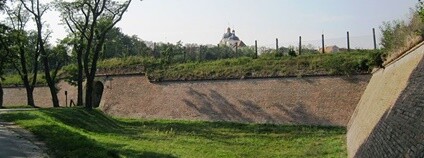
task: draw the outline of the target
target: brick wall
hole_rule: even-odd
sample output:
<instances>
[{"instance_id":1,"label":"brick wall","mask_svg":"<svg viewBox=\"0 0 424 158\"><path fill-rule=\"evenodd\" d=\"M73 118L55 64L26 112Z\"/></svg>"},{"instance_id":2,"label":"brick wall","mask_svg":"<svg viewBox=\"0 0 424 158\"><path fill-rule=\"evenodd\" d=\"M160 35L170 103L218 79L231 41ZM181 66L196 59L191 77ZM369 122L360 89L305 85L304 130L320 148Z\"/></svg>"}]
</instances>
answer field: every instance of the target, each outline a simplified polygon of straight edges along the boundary
<instances>
[{"instance_id":1,"label":"brick wall","mask_svg":"<svg viewBox=\"0 0 424 158\"><path fill-rule=\"evenodd\" d=\"M423 111L424 105L424 61L423 57L424 51L424 46L419 45L409 53L401 58L397 61L374 73L349 123L347 138L349 157L368 157L372 158L377 157L424 157L424 115Z\"/></svg>"},{"instance_id":2,"label":"brick wall","mask_svg":"<svg viewBox=\"0 0 424 158\"><path fill-rule=\"evenodd\" d=\"M19 105L27 105L27 102L26 91L24 87L11 87L7 88L4 88L4 106ZM36 105L36 106L43 107L52 107L52 104L50 91L48 87L36 87L34 90L34 101ZM57 86L59 89L58 95L59 103L62 107L66 105L66 100L65 96L64 91L68 91L68 104L71 99L73 99L76 103L76 97L77 95L76 90L77 92L76 87L70 85L65 82L60 82Z\"/></svg>"},{"instance_id":3,"label":"brick wall","mask_svg":"<svg viewBox=\"0 0 424 158\"><path fill-rule=\"evenodd\" d=\"M158 119L175 119L221 121L290 124L325 125L345 126L353 112L370 78L370 75L363 75L347 77L339 76L328 76L293 78L259 79L207 81L150 83L146 77L141 75L119 76L98 77L104 84L104 90L100 108L111 115L123 117ZM26 104L25 88L5 88L5 105L22 105ZM34 93L36 105L43 107L52 107L49 90L47 87L37 87ZM76 87L62 82L57 86L61 89L58 94L61 106L65 106L65 98L64 91L68 91L68 104L71 99L76 100Z\"/></svg>"},{"instance_id":4,"label":"brick wall","mask_svg":"<svg viewBox=\"0 0 424 158\"><path fill-rule=\"evenodd\" d=\"M151 83L143 76L111 77L104 79L105 91L101 105L102 110L112 115L127 117L155 119L175 119L198 120L243 122L266 123L289 124L328 125L346 126L347 123L369 80L369 75L346 77L335 76L291 78L214 81L176 82Z\"/></svg>"}]
</instances>

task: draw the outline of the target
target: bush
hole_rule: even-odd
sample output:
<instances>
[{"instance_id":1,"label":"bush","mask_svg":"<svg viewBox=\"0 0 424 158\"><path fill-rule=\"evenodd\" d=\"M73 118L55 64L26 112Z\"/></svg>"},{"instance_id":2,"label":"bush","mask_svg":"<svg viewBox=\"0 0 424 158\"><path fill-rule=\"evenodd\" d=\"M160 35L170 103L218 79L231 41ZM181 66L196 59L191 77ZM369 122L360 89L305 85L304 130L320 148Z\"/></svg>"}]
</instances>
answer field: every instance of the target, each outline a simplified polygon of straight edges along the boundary
<instances>
[{"instance_id":1,"label":"bush","mask_svg":"<svg viewBox=\"0 0 424 158\"><path fill-rule=\"evenodd\" d=\"M382 32L381 44L383 48L382 49L385 54L381 54L386 60L390 60L400 55L414 46L422 40L422 36L424 28L423 20L420 16L422 10L418 10L413 13L409 21L405 22L406 21L397 20L390 22L384 22L380 28Z\"/></svg>"}]
</instances>

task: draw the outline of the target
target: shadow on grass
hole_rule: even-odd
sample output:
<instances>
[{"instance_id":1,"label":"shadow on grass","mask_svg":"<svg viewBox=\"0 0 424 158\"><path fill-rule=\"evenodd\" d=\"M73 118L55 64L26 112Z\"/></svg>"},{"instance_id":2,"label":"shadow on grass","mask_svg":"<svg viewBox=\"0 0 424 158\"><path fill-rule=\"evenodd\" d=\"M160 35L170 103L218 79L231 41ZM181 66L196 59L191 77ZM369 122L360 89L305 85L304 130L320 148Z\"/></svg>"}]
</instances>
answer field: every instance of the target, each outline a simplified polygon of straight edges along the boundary
<instances>
[{"instance_id":1,"label":"shadow on grass","mask_svg":"<svg viewBox=\"0 0 424 158\"><path fill-rule=\"evenodd\" d=\"M47 144L50 152L56 157L118 157L122 156L131 157L176 157L165 153L158 153L150 151L128 149L126 142L113 141L115 136L131 140L143 140L147 139L154 142L160 139L165 139L169 135L201 137L206 139L224 143L228 145L237 145L237 142L227 141L231 138L238 137L249 137L253 134L255 138L271 139L268 134L274 133L287 135L291 138L308 137L323 137L332 136L339 134L346 134L345 127L317 126L309 126L261 124L251 124L224 122L182 121L171 121L157 120L147 121L131 119L115 119L105 115L101 112L96 110L89 111L79 108L72 108L70 109L43 109L35 111L10 113L4 114L5 120L16 122L23 126L31 131ZM92 135L98 135L105 139L112 139L107 143L96 141ZM155 133L154 137L149 134Z\"/></svg>"},{"instance_id":2,"label":"shadow on grass","mask_svg":"<svg viewBox=\"0 0 424 158\"><path fill-rule=\"evenodd\" d=\"M158 157L171 158L175 156L167 154L151 152L152 151L138 151L125 149L121 150L124 146L124 144L104 144L99 142L84 135L77 131L59 124L58 122L64 123L69 126L75 127L77 124L82 123L80 119L90 117L92 120L88 123L99 123L93 127L86 126L87 124L76 127L88 130L96 130L103 131L108 129L101 129L113 123L117 127L116 121L103 115L97 111L88 111L76 109L70 110L62 110L50 109L48 110L43 110L42 112L58 119L53 121L47 120L41 120L43 124L36 123L30 124L26 124L23 126L32 132L41 140L45 142L48 148L48 152L56 157L80 157L101 158L110 157L114 158L123 156L128 157ZM1 115L3 120L10 121L29 121L36 122L35 120L41 118L35 114L31 113L18 112L16 113L9 113ZM69 117L73 114L78 116L81 115L90 115L79 118ZM73 121L74 119L78 121Z\"/></svg>"},{"instance_id":3,"label":"shadow on grass","mask_svg":"<svg viewBox=\"0 0 424 158\"><path fill-rule=\"evenodd\" d=\"M117 121L105 115L101 112L97 110L91 110L89 111L82 108L73 108L71 109L55 109L41 110L41 112L51 117L56 119L58 121L70 126L77 128L83 129L87 131L99 133L124 133L127 131L122 128Z\"/></svg>"}]
</instances>

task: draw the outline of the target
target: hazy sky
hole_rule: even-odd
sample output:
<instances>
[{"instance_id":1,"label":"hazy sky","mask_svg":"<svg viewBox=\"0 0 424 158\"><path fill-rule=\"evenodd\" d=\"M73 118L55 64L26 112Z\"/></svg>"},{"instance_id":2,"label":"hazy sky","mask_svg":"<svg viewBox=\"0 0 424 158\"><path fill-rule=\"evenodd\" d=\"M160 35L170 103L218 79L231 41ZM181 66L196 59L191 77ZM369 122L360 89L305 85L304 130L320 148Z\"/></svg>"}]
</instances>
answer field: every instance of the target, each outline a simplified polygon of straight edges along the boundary
<instances>
[{"instance_id":1,"label":"hazy sky","mask_svg":"<svg viewBox=\"0 0 424 158\"><path fill-rule=\"evenodd\" d=\"M261 46L275 47L275 38L279 38L280 45L285 46L296 43L301 35L305 44L310 43L318 45L323 32L326 36L326 45L332 45L336 44L345 47L346 31L350 31L352 47L372 47L372 28L376 28L377 34L383 21L390 21L398 19L408 20L410 9L415 7L417 0L291 0L142 0L133 0L128 11L124 16L124 18L118 25L125 34L136 35L142 39L149 41L174 43L180 40L184 43L217 44L228 27L234 28L237 35L248 45L253 45L256 39ZM47 18L54 33L54 38L59 38L66 34L64 26L57 26L59 19L56 13L51 13Z\"/></svg>"}]
</instances>

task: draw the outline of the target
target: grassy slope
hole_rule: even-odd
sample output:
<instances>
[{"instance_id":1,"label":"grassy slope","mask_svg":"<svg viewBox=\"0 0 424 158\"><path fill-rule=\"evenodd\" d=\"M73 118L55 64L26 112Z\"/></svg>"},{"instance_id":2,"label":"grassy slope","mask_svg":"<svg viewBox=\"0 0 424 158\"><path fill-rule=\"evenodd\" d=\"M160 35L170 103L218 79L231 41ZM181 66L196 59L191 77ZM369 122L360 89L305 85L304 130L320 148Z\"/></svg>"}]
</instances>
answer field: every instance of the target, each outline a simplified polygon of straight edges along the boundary
<instances>
[{"instance_id":1,"label":"grassy slope","mask_svg":"<svg viewBox=\"0 0 424 158\"><path fill-rule=\"evenodd\" d=\"M58 157L346 157L345 134L345 128L331 127L291 126L269 125L263 125L211 122L181 121L154 121L115 119L104 115L98 111L89 112L82 109L45 109L34 111L2 114L2 119L15 122L31 131L45 141L52 154Z\"/></svg>"},{"instance_id":2,"label":"grassy slope","mask_svg":"<svg viewBox=\"0 0 424 158\"><path fill-rule=\"evenodd\" d=\"M373 58L376 54L369 51L365 51L361 52L342 53L332 54L312 54L295 57L286 56L280 57L262 55L259 59L254 59L247 57L220 60L207 62L175 64L163 69L158 69L154 70L148 74L151 79L158 80L182 80L205 79L217 79L233 78L256 77L298 76L307 75L341 75L367 73L375 66Z\"/></svg>"}]
</instances>

